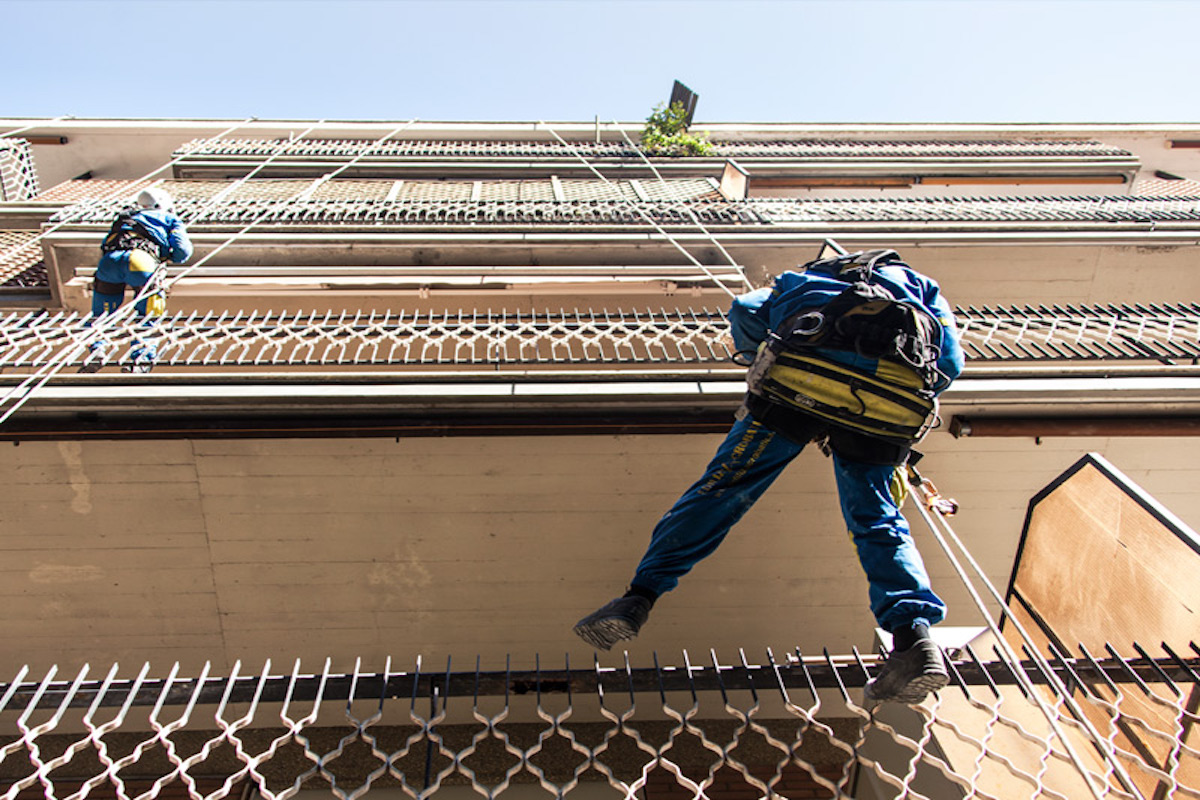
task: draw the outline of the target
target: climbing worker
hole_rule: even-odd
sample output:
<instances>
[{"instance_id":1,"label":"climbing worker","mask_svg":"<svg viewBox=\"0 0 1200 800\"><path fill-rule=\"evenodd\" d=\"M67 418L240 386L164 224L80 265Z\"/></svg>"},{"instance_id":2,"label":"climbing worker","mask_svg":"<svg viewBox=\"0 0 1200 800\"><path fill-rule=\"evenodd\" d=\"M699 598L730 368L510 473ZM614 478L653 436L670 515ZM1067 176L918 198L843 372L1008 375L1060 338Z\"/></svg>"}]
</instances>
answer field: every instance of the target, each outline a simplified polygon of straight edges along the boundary
<instances>
[{"instance_id":1,"label":"climbing worker","mask_svg":"<svg viewBox=\"0 0 1200 800\"><path fill-rule=\"evenodd\" d=\"M912 270L892 249L848 254L841 253L780 274L771 286L736 297L729 315L737 362L749 366L747 398L732 428L704 473L659 521L626 593L580 620L573 630L590 645L605 650L638 634L656 600L697 563L715 551L731 528L811 440L832 458L842 513L869 583L869 605L879 625L893 636L893 649L880 672L866 687L867 702L897 701L915 704L949 680L940 649L930 640L929 628L944 619L945 605L934 592L900 507L907 492L903 473L912 446L936 420L936 398L962 370L963 358L951 310L935 281Z\"/></svg>"},{"instance_id":2,"label":"climbing worker","mask_svg":"<svg viewBox=\"0 0 1200 800\"><path fill-rule=\"evenodd\" d=\"M161 284L165 262L182 263L192 256L193 249L184 224L173 212L173 199L164 189L150 188L139 192L135 205L130 205L119 212L101 246L102 256L98 264L93 285L92 310L93 321L116 310L123 303L126 285L138 292L150 282L151 290L139 300L135 310L145 327L152 328L165 311L165 296ZM157 354L155 345L148 334L135 339L130 352L130 362L122 370L137 373L149 372ZM104 364L109 342L100 339L90 345L91 352L79 372L97 372Z\"/></svg>"}]
</instances>

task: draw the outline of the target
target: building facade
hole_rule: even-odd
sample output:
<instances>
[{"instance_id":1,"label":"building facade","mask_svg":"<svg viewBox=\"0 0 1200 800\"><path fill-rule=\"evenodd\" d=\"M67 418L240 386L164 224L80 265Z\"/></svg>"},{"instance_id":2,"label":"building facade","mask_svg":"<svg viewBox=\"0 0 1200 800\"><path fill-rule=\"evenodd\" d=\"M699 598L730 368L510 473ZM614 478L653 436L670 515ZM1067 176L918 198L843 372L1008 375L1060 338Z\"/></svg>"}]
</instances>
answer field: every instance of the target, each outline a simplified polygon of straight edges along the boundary
<instances>
[{"instance_id":1,"label":"building facade","mask_svg":"<svg viewBox=\"0 0 1200 800\"><path fill-rule=\"evenodd\" d=\"M850 250L889 247L939 282L956 309L969 364L942 400L942 425L923 441L921 471L961 505L954 525L993 584L1004 586L1013 567L1029 498L1087 452L1100 453L1191 526L1200 524L1197 459L1200 334L1200 129L1194 126L872 125L697 124L715 145L707 157L655 157L640 150L636 124L97 120L1 120L0 159L0 288L4 408L21 405L0 427L11 446L0 467L9 494L0 509L6 598L4 671L146 661L227 676L240 664L324 662L337 672L386 672L389 657L423 656L427 663L535 670L537 653L585 666L593 654L569 633L572 623L625 586L657 519L702 470L744 392L743 371L729 362L728 299L816 256L827 238ZM709 560L664 598L628 656L636 662L691 653L870 653L876 640L863 579L839 515L830 467L816 450L802 456ZM190 264L171 268L168 313L157 330L160 361L148 376L118 372L139 327L130 317L107 329L120 352L101 373L79 376L98 244L118 208L147 184L170 191L197 247ZM977 627L1001 605L988 597L980 609L931 534L911 521L952 626ZM846 792L836 757L827 781Z\"/></svg>"}]
</instances>

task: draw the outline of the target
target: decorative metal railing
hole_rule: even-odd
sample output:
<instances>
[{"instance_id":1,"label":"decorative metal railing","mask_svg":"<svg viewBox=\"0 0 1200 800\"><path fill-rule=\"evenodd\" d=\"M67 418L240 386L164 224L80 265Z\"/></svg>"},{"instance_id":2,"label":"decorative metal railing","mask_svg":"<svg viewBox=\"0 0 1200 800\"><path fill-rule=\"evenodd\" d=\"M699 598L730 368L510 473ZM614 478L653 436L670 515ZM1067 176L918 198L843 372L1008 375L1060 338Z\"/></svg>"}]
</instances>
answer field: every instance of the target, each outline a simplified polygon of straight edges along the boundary
<instances>
[{"instance_id":1,"label":"decorative metal railing","mask_svg":"<svg viewBox=\"0 0 1200 800\"><path fill-rule=\"evenodd\" d=\"M987 306L960 308L956 312L967 357L972 360L1128 360L1132 359L1177 360L1194 363L1200 355L1200 303L1143 304Z\"/></svg>"},{"instance_id":2,"label":"decorative metal railing","mask_svg":"<svg viewBox=\"0 0 1200 800\"><path fill-rule=\"evenodd\" d=\"M764 199L736 202L709 199L648 201L603 199L568 201L544 200L385 200L352 198L306 199L226 198L215 204L207 200L180 198L177 211L191 226L244 224L266 213L261 225L325 224L386 226L424 224L557 225L580 224L645 225L648 218L665 225L694 226L697 218L706 225L801 225L807 223L902 223L906 222L1016 224L1059 223L1096 223L1103 224L1200 222L1200 197L1000 198ZM121 204L114 202L65 209L53 218L54 222L70 218L72 224L107 226Z\"/></svg>"},{"instance_id":3,"label":"decorative metal railing","mask_svg":"<svg viewBox=\"0 0 1200 800\"><path fill-rule=\"evenodd\" d=\"M506 364L707 364L727 360L730 354L724 340L728 326L723 313L704 310L649 310L641 311L554 312L510 312L307 314L242 312L170 315L149 329L132 319L103 334L113 353L127 351L134 339L153 336L158 344L160 364L194 367L266 366L409 365L434 364L483 365ZM36 367L90 333L88 314L38 314L0 316L0 367Z\"/></svg>"},{"instance_id":4,"label":"decorative metal railing","mask_svg":"<svg viewBox=\"0 0 1200 800\"><path fill-rule=\"evenodd\" d=\"M228 676L214 676L208 666L192 678L175 666L166 677L153 677L147 664L135 677L121 676L116 664L101 678L84 668L62 679L55 667L34 678L26 668L0 687L0 788L4 798L173 797L213 800L255 792L274 800L315 788L351 800L375 788L394 787L419 800L455 786L467 786L488 799L522 785L562 798L585 783L598 782L631 800L645 793L682 798L805 797L1146 798L1200 798L1200 755L1195 738L1200 682L1200 647L1181 655L1165 645L1160 656L1121 657L1111 647L1101 660L1084 650L1070 659L1055 650L1049 663L1055 682L1035 661L983 660L969 644L951 662L951 684L918 706L863 706L861 687L880 664L877 656L805 657L798 652L751 663L743 651L732 664L711 653L705 664L693 663L685 651L680 666L646 666L591 667L485 670L427 670L418 658L414 670L353 671L306 673L298 660L290 673L244 672L239 662Z\"/></svg>"},{"instance_id":5,"label":"decorative metal railing","mask_svg":"<svg viewBox=\"0 0 1200 800\"><path fill-rule=\"evenodd\" d=\"M0 230L0 286L15 287L46 286L48 278L44 264L42 247L35 239L37 231Z\"/></svg>"},{"instance_id":6,"label":"decorative metal railing","mask_svg":"<svg viewBox=\"0 0 1200 800\"><path fill-rule=\"evenodd\" d=\"M16 138L0 138L0 202L11 202L27 200L36 196L39 191L39 183L31 148L27 140Z\"/></svg>"},{"instance_id":7,"label":"decorative metal railing","mask_svg":"<svg viewBox=\"0 0 1200 800\"><path fill-rule=\"evenodd\" d=\"M809 139L762 141L713 141L713 157L770 157L823 160L836 159L1010 158L1014 159L1065 158L1081 159L1130 158L1130 151L1091 140L1046 140L940 141L896 140L890 141ZM641 159L640 152L626 142L576 141L567 146L556 140L534 141L500 141L400 140L377 145L373 140L314 140L295 143L281 160L310 159L345 159L368 150L367 160L385 160L399 158L575 158L577 152L591 159ZM265 157L279 149L277 140L227 139L223 140L188 143L175 154L186 156L184 163L205 158L237 157L252 159Z\"/></svg>"},{"instance_id":8,"label":"decorative metal railing","mask_svg":"<svg viewBox=\"0 0 1200 800\"><path fill-rule=\"evenodd\" d=\"M1142 197L1130 196L1003 198L937 197L763 199L729 202L708 196L695 199L613 199L609 188L598 188L594 199L565 200L537 199L470 199L470 189L462 189L466 196L411 200L348 196L336 192L336 181L324 184L325 199L304 196L306 181L255 181L252 189L242 189L216 202L180 192L177 211L191 226L244 224L261 216L263 225L329 224L378 226L483 224L496 225L645 225L649 218L662 225L695 226L697 218L706 225L803 225L809 223L931 223L1032 224L1055 223L1107 225L1200 222L1200 197ZM90 226L107 226L122 204L116 201L72 206L61 211L51 220Z\"/></svg>"},{"instance_id":9,"label":"decorative metal railing","mask_svg":"<svg viewBox=\"0 0 1200 800\"><path fill-rule=\"evenodd\" d=\"M439 365L481 366L630 365L670 367L709 367L729 362L731 350L726 316L715 309L614 310L308 313L248 311L172 314L150 327L131 319L105 331L109 360L123 361L136 339L153 338L159 348L159 365L195 368L232 368ZM1190 364L1200 357L1200 304L974 307L958 309L957 318L967 359L974 362L1101 361L1147 361ZM91 333L88 314L33 312L0 315L0 369L38 368Z\"/></svg>"}]
</instances>

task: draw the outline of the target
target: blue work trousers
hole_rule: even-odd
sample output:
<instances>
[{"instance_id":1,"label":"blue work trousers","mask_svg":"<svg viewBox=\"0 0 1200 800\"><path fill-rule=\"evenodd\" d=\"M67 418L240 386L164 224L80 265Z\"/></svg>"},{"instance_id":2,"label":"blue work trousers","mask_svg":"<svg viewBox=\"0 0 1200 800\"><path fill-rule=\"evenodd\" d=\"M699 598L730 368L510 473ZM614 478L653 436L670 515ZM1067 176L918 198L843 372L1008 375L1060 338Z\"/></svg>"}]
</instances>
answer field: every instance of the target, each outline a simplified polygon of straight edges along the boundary
<instances>
[{"instance_id":1,"label":"blue work trousers","mask_svg":"<svg viewBox=\"0 0 1200 800\"><path fill-rule=\"evenodd\" d=\"M118 250L106 253L100 258L95 275L98 280L121 288L120 292L104 292L98 287L93 287L92 309L93 319L97 319L116 310L123 304L126 284L136 292L148 283L160 263L148 253L140 250ZM133 339L129 359L134 362L153 362L157 356L157 344L149 332ZM151 300L157 296L153 294L142 298L136 305L135 310L143 325L148 329L154 328L162 311L160 301L158 310L150 308ZM92 351L109 349L109 342L104 339L99 339L91 345Z\"/></svg>"},{"instance_id":2,"label":"blue work trousers","mask_svg":"<svg viewBox=\"0 0 1200 800\"><path fill-rule=\"evenodd\" d=\"M150 280L158 266L159 262L146 252L138 250L119 250L106 253L100 258L95 275L98 280L114 285L125 284L137 291ZM124 302L124 289L119 293L107 293L93 289L92 314L97 317L115 311ZM139 316L147 317L149 297L144 297L137 303L136 311Z\"/></svg>"},{"instance_id":3,"label":"blue work trousers","mask_svg":"<svg viewBox=\"0 0 1200 800\"><path fill-rule=\"evenodd\" d=\"M730 530L805 446L797 443L747 416L735 423L701 478L686 491L655 527L648 550L638 566L633 584L661 594L674 588L682 576L701 560L715 551ZM870 607L880 627L891 632L919 622L932 626L944 618L946 606L933 592L923 563L900 508L904 495L896 466L861 463L838 455L835 448L833 460L842 513L869 583Z\"/></svg>"}]
</instances>

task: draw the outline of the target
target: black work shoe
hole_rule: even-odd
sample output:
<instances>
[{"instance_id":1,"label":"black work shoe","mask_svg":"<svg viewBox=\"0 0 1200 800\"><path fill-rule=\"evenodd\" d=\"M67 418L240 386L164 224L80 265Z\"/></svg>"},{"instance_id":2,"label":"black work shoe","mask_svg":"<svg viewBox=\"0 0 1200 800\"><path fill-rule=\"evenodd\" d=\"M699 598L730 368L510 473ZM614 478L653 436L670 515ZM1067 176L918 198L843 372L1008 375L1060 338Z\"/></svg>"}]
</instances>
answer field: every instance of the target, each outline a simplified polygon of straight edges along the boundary
<instances>
[{"instance_id":1,"label":"black work shoe","mask_svg":"<svg viewBox=\"0 0 1200 800\"><path fill-rule=\"evenodd\" d=\"M580 620L574 627L574 632L594 647L608 651L617 641L633 639L647 620L652 604L648 599L638 596L623 596L613 600L598 610Z\"/></svg>"},{"instance_id":2,"label":"black work shoe","mask_svg":"<svg viewBox=\"0 0 1200 800\"><path fill-rule=\"evenodd\" d=\"M908 649L891 653L876 676L865 685L864 697L867 706L889 701L914 704L922 702L929 692L938 690L946 685L949 679L941 651L931 639L921 639Z\"/></svg>"}]
</instances>

